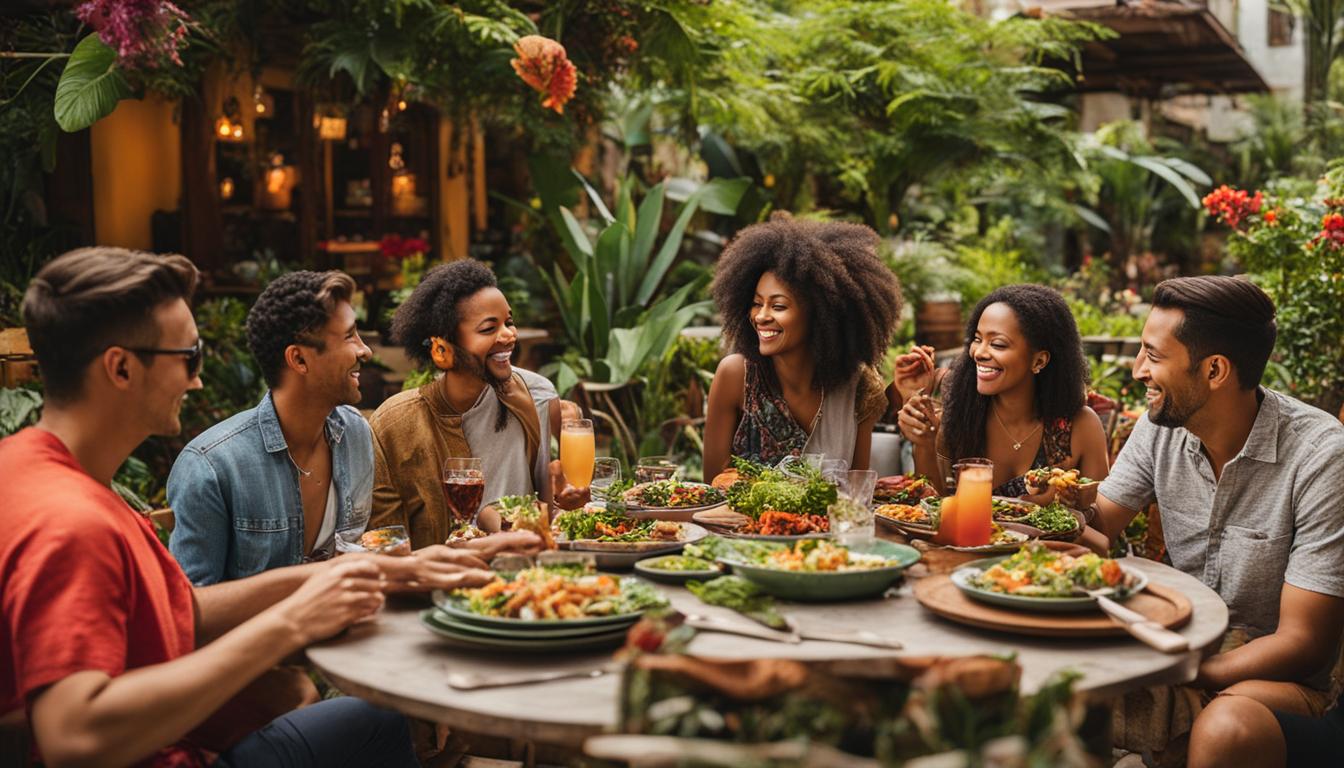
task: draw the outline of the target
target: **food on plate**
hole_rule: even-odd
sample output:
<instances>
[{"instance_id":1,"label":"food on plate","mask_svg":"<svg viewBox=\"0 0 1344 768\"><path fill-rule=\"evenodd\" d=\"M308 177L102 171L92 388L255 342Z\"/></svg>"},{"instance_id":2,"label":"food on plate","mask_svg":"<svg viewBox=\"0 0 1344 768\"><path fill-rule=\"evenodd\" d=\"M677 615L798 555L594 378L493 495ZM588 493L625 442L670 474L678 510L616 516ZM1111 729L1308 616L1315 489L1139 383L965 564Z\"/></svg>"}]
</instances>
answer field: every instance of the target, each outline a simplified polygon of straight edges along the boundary
<instances>
[{"instance_id":1,"label":"food on plate","mask_svg":"<svg viewBox=\"0 0 1344 768\"><path fill-rule=\"evenodd\" d=\"M789 544L776 542L726 539L710 536L695 544L687 546L686 555L727 560L778 570L815 573L827 573L874 569L900 565L881 556L851 551L849 547L823 539L806 539Z\"/></svg>"},{"instance_id":2,"label":"food on plate","mask_svg":"<svg viewBox=\"0 0 1344 768\"><path fill-rule=\"evenodd\" d=\"M1083 476L1078 469L1072 469L1066 470L1055 467L1046 467L1029 470L1024 476L1024 480L1034 493L1040 493L1048 487L1061 492L1071 487L1090 485L1099 482Z\"/></svg>"},{"instance_id":3,"label":"food on plate","mask_svg":"<svg viewBox=\"0 0 1344 768\"><path fill-rule=\"evenodd\" d=\"M779 536L805 535L815 533L824 533L829 531L829 517L811 514L796 514L771 510L767 510L758 518L737 529L738 533Z\"/></svg>"},{"instance_id":4,"label":"food on plate","mask_svg":"<svg viewBox=\"0 0 1344 768\"><path fill-rule=\"evenodd\" d=\"M719 566L713 561L701 558L682 555L670 555L641 561L641 566L647 569L673 572L706 571L718 570Z\"/></svg>"},{"instance_id":5,"label":"food on plate","mask_svg":"<svg viewBox=\"0 0 1344 768\"><path fill-rule=\"evenodd\" d=\"M679 541L683 535L681 525L677 522L654 520L639 520L629 517L620 511L607 508L585 509L567 511L557 515L553 523L553 528L562 533L568 541L590 540L614 542L666 541Z\"/></svg>"},{"instance_id":6,"label":"food on plate","mask_svg":"<svg viewBox=\"0 0 1344 768\"><path fill-rule=\"evenodd\" d=\"M740 533L766 535L797 535L828 532L827 508L838 499L836 486L822 478L819 471L805 464L795 464L791 471L802 474L797 478L775 469L734 456L731 461L739 476L725 494L732 510L752 519L747 525L736 530Z\"/></svg>"},{"instance_id":7,"label":"food on plate","mask_svg":"<svg viewBox=\"0 0 1344 768\"><path fill-rule=\"evenodd\" d=\"M452 545L461 543L488 536L489 534L471 523L464 522L450 533L447 539L447 544Z\"/></svg>"},{"instance_id":8,"label":"food on plate","mask_svg":"<svg viewBox=\"0 0 1344 768\"><path fill-rule=\"evenodd\" d=\"M411 554L411 544L409 536L404 526L397 525L378 528L364 532L360 537L359 544L368 551L382 554L403 556Z\"/></svg>"},{"instance_id":9,"label":"food on plate","mask_svg":"<svg viewBox=\"0 0 1344 768\"><path fill-rule=\"evenodd\" d=\"M1013 522L1022 522L1037 509L1037 505L1028 502L1011 500L999 498L994 498L991 502L992 515L995 519Z\"/></svg>"},{"instance_id":10,"label":"food on plate","mask_svg":"<svg viewBox=\"0 0 1344 768\"><path fill-rule=\"evenodd\" d=\"M896 503L889 503L878 506L875 510L875 515L891 520L903 523L919 525L930 525L932 521L928 512L919 506Z\"/></svg>"},{"instance_id":11,"label":"food on plate","mask_svg":"<svg viewBox=\"0 0 1344 768\"><path fill-rule=\"evenodd\" d=\"M937 491L929 480L923 475L907 474L878 478L874 493L874 500L881 503L908 505L918 504L919 500L939 495Z\"/></svg>"},{"instance_id":12,"label":"food on plate","mask_svg":"<svg viewBox=\"0 0 1344 768\"><path fill-rule=\"evenodd\" d=\"M550 522L545 506L533 495L525 496L504 496L494 503L500 510L502 518L509 522L511 530L525 530L534 532L540 536L546 549L555 549L556 545L552 534Z\"/></svg>"},{"instance_id":13,"label":"food on plate","mask_svg":"<svg viewBox=\"0 0 1344 768\"><path fill-rule=\"evenodd\" d=\"M737 468L730 468L725 470L713 478L711 485L715 488L725 492L742 477Z\"/></svg>"},{"instance_id":14,"label":"food on plate","mask_svg":"<svg viewBox=\"0 0 1344 768\"><path fill-rule=\"evenodd\" d=\"M624 492L623 497L627 503L649 508L681 508L703 506L721 502L725 499L724 492L715 487L699 483L691 483L675 480L662 480L637 484Z\"/></svg>"},{"instance_id":15,"label":"food on plate","mask_svg":"<svg viewBox=\"0 0 1344 768\"><path fill-rule=\"evenodd\" d=\"M1072 512L1059 502L1054 502L1036 510L1021 521L1026 524L1039 529L1046 533L1062 533L1076 530L1079 526L1078 519Z\"/></svg>"},{"instance_id":16,"label":"food on plate","mask_svg":"<svg viewBox=\"0 0 1344 768\"><path fill-rule=\"evenodd\" d=\"M773 598L766 594L755 584L739 576L729 575L719 577L705 582L691 581L686 584L686 588L702 601L708 604L729 608L771 628L782 630L789 629L788 621L777 611Z\"/></svg>"},{"instance_id":17,"label":"food on plate","mask_svg":"<svg viewBox=\"0 0 1344 768\"><path fill-rule=\"evenodd\" d=\"M970 579L972 585L989 591L1022 596L1048 598L1077 596L1077 587L1088 590L1122 586L1127 577L1117 560L1102 558L1095 553L1073 556L1054 551L1038 544L1031 544L1023 547L1016 553Z\"/></svg>"},{"instance_id":18,"label":"food on plate","mask_svg":"<svg viewBox=\"0 0 1344 768\"><path fill-rule=\"evenodd\" d=\"M538 619L573 619L634 613L654 607L666 605L667 601L654 589L633 579L618 579L606 574L568 575L541 566L518 572L511 580L500 577L480 588L456 590L453 595L467 600L467 610L478 615L529 620Z\"/></svg>"}]
</instances>

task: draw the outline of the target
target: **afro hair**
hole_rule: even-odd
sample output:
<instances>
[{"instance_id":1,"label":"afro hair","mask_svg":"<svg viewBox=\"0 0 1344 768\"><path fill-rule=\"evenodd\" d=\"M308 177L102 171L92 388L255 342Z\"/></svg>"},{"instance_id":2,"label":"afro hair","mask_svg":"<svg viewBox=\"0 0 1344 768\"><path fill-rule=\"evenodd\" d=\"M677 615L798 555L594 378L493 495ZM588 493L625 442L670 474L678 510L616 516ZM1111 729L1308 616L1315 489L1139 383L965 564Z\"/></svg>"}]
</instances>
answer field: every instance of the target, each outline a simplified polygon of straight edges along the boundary
<instances>
[{"instance_id":1,"label":"afro hair","mask_svg":"<svg viewBox=\"0 0 1344 768\"><path fill-rule=\"evenodd\" d=\"M458 307L463 300L486 288L497 286L497 279L490 269L479 261L464 259L432 268L424 276L422 281L396 311L392 321L391 336L395 343L400 344L411 358L426 366L433 365L428 340L432 337L441 337L455 345L459 320Z\"/></svg>"},{"instance_id":2,"label":"afro hair","mask_svg":"<svg viewBox=\"0 0 1344 768\"><path fill-rule=\"evenodd\" d=\"M863 365L876 366L882 361L895 331L902 303L899 280L877 255L879 239L874 230L859 224L795 220L787 212L776 212L768 222L751 225L738 233L719 259L711 292L722 315L724 331L732 350L759 364L764 363L752 322L752 304L759 278L768 272L787 284L807 309L809 346L815 363L813 384L820 387L836 386L850 381Z\"/></svg>"}]
</instances>

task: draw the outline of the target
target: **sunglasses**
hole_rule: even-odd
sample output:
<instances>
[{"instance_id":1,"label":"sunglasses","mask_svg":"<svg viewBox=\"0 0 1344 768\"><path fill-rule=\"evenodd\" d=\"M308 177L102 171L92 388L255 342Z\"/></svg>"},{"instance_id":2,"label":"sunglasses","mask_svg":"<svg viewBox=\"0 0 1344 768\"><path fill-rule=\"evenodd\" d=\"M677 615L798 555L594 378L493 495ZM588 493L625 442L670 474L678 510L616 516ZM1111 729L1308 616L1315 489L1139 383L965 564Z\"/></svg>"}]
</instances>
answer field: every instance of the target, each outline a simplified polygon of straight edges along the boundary
<instances>
[{"instance_id":1,"label":"sunglasses","mask_svg":"<svg viewBox=\"0 0 1344 768\"><path fill-rule=\"evenodd\" d=\"M160 348L124 347L124 349L138 354L155 355L179 355L185 357L188 377L194 379L199 375L203 362L203 342L199 337L194 346L187 348Z\"/></svg>"}]
</instances>

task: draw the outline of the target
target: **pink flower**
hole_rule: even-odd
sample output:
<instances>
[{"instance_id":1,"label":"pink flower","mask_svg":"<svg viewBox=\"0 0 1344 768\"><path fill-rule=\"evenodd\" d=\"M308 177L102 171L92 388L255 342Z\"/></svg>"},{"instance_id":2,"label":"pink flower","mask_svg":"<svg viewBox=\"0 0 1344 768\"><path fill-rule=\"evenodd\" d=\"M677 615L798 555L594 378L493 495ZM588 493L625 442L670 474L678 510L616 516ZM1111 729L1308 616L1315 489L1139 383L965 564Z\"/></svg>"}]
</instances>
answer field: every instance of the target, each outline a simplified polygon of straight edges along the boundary
<instances>
[{"instance_id":1,"label":"pink flower","mask_svg":"<svg viewBox=\"0 0 1344 768\"><path fill-rule=\"evenodd\" d=\"M117 51L119 65L126 69L153 69L163 66L166 59L180 67L183 63L178 52L185 46L190 18L186 13L167 0L88 0L77 7L76 16L96 30L103 42Z\"/></svg>"}]
</instances>

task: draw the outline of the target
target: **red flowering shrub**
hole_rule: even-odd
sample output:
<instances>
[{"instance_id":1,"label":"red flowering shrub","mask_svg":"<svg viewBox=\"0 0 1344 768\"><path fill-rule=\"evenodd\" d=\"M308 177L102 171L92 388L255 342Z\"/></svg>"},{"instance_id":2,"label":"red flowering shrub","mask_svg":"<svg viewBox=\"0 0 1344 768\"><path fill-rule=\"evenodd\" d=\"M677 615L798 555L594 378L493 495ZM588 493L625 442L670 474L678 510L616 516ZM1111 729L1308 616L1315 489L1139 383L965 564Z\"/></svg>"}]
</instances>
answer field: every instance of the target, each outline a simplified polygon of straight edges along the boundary
<instances>
[{"instance_id":1,"label":"red flowering shrub","mask_svg":"<svg viewBox=\"0 0 1344 768\"><path fill-rule=\"evenodd\" d=\"M388 261L400 260L412 255L429 253L430 244L421 237L404 238L397 234L390 234L383 237L379 244L381 256Z\"/></svg>"},{"instance_id":2,"label":"red flowering shrub","mask_svg":"<svg viewBox=\"0 0 1344 768\"><path fill-rule=\"evenodd\" d=\"M1233 229L1238 229L1242 221L1251 215L1259 213L1263 204L1263 193L1257 190L1253 196L1242 190L1237 190L1223 184L1203 198L1203 203L1209 215L1225 223Z\"/></svg>"}]
</instances>

